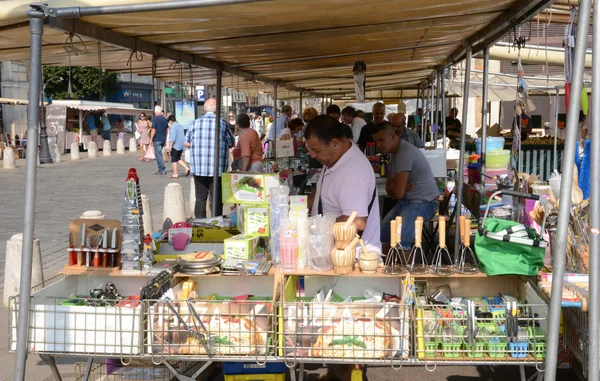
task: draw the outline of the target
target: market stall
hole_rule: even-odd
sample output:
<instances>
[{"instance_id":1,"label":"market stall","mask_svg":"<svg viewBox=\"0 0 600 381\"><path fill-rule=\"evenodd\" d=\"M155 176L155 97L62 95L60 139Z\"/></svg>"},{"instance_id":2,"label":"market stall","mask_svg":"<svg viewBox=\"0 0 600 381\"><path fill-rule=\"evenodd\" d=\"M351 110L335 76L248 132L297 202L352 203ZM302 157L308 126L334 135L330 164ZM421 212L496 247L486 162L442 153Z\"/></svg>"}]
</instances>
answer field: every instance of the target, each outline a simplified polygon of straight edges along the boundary
<instances>
[{"instance_id":1,"label":"market stall","mask_svg":"<svg viewBox=\"0 0 600 381\"><path fill-rule=\"evenodd\" d=\"M99 117L102 113L106 112L115 122L118 117L122 120L126 116L133 119L142 112L149 114L151 110L140 109L134 108L132 104L74 100L54 100L51 104L46 107L46 124L49 143L58 145L61 152L64 153L70 149L71 143L78 142L86 149L88 144L93 138L85 122L86 117L90 114L94 115L98 115L98 124L97 128L98 134L97 140L98 147L102 150L102 144L98 144L100 142L102 127L99 122ZM113 150L116 149L118 139L123 138L126 149L129 144L129 139L133 136L133 132L120 131L113 122L111 132L111 146Z\"/></svg>"}]
</instances>

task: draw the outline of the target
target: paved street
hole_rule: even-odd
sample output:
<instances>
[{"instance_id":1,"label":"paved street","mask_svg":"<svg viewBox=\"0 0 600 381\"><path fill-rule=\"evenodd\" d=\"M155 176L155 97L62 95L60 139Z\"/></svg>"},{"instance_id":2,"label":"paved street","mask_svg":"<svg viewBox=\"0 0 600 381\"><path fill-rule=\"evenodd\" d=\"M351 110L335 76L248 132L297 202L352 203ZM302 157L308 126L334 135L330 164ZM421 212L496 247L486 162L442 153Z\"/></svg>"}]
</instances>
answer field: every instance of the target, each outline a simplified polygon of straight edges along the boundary
<instances>
[{"instance_id":1,"label":"paved street","mask_svg":"<svg viewBox=\"0 0 600 381\"><path fill-rule=\"evenodd\" d=\"M117 156L114 152L112 157L100 157L94 160L85 158L86 154L82 154L82 160L73 162L63 155L63 163L38 166L38 188L36 215L36 237L40 239L44 272L46 278L53 276L65 265L67 258L64 248L68 239L67 231L69 222L87 210L100 210L110 219L120 219L124 182L128 169L134 167L138 170L142 192L150 197L155 227L161 226L164 186L170 182L177 181L184 185L185 201L189 200L190 178L176 180L163 176L155 176L156 164L137 161L138 155L129 154ZM393 371L389 367L369 369L369 379L373 381L402 380L437 380L460 381L483 380L518 380L518 367L438 367L436 371L431 373L420 367L405 367L399 371ZM25 172L25 160L19 160L17 170L0 170L0 256L0 261L4 264L6 240L14 234L21 232L23 227ZM14 355L7 352L8 329L0 329L0 369L6 369L0 376L0 381L12 379L13 373ZM50 370L37 356L31 355L28 361L26 380L53 380ZM60 369L64 380L75 380L75 359L60 359ZM3 306L0 310L0 325L8 327L8 311ZM560 370L558 379L573 379L572 372ZM0 287L4 286L4 271L0 271ZM528 374L532 373L533 368L528 368Z\"/></svg>"}]
</instances>

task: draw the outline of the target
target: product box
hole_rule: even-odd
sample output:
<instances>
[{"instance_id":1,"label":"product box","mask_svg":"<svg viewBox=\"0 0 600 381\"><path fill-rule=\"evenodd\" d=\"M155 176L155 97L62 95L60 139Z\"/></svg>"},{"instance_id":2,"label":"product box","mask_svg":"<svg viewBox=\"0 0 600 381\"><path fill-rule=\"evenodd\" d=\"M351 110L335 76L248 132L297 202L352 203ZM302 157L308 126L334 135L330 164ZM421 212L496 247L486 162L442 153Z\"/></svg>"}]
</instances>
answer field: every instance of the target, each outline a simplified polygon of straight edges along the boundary
<instances>
[{"instance_id":1,"label":"product box","mask_svg":"<svg viewBox=\"0 0 600 381\"><path fill-rule=\"evenodd\" d=\"M236 228L220 227L193 227L192 230L191 242L197 243L212 242L222 242L226 239L231 237L239 233Z\"/></svg>"},{"instance_id":2,"label":"product box","mask_svg":"<svg viewBox=\"0 0 600 381\"><path fill-rule=\"evenodd\" d=\"M236 258L246 260L252 260L256 257L264 256L267 250L268 244L268 240L263 237L250 237L240 234L224 240L224 250L225 258Z\"/></svg>"},{"instance_id":3,"label":"product box","mask_svg":"<svg viewBox=\"0 0 600 381\"><path fill-rule=\"evenodd\" d=\"M269 192L271 188L279 186L279 174L275 173L261 173L239 172L222 173L222 200L224 204L236 204L263 205L268 203Z\"/></svg>"},{"instance_id":4,"label":"product box","mask_svg":"<svg viewBox=\"0 0 600 381\"><path fill-rule=\"evenodd\" d=\"M238 209L238 229L243 234L247 236L254 236L269 237L270 233L269 229L270 223L270 219L269 208L265 206L240 206Z\"/></svg>"}]
</instances>

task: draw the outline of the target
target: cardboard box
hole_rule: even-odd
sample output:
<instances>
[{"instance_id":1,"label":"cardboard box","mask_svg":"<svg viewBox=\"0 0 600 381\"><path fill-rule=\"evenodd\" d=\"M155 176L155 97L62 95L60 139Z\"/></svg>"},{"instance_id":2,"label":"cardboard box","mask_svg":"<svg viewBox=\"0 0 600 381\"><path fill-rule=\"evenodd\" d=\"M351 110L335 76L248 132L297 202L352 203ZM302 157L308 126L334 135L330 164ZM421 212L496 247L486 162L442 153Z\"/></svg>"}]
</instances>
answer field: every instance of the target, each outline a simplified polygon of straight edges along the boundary
<instances>
[{"instance_id":1,"label":"cardboard box","mask_svg":"<svg viewBox=\"0 0 600 381\"><path fill-rule=\"evenodd\" d=\"M232 228L216 227L192 227L192 233L191 242L197 243L212 242L222 242L226 239L240 233L237 229Z\"/></svg>"},{"instance_id":2,"label":"cardboard box","mask_svg":"<svg viewBox=\"0 0 600 381\"><path fill-rule=\"evenodd\" d=\"M224 204L236 204L259 205L263 205L268 203L268 197L271 188L279 186L279 174L275 173L261 173L239 172L222 173L222 199Z\"/></svg>"},{"instance_id":3,"label":"cardboard box","mask_svg":"<svg viewBox=\"0 0 600 381\"><path fill-rule=\"evenodd\" d=\"M225 240L224 243L224 250L225 258L236 258L246 260L253 260L255 257L264 255L267 251L268 243L268 239L263 237L250 237L240 234Z\"/></svg>"},{"instance_id":4,"label":"cardboard box","mask_svg":"<svg viewBox=\"0 0 600 381\"><path fill-rule=\"evenodd\" d=\"M243 234L247 236L252 236L269 237L270 233L269 227L270 225L270 220L269 207L263 206L240 206L238 209L238 229Z\"/></svg>"}]
</instances>

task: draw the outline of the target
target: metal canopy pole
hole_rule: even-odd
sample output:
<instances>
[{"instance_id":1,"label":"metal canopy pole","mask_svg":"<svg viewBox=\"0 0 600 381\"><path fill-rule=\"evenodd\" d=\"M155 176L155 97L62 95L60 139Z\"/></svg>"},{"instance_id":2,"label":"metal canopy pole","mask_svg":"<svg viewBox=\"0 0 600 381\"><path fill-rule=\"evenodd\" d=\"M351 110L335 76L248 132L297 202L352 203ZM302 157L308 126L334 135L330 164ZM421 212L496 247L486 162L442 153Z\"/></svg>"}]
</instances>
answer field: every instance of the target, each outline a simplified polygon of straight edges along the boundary
<instances>
[{"instance_id":1,"label":"metal canopy pole","mask_svg":"<svg viewBox=\"0 0 600 381\"><path fill-rule=\"evenodd\" d=\"M442 69L441 71L440 69L441 93L441 111L443 139L443 145L444 151L447 151L446 132L446 107L445 88L445 84L444 69Z\"/></svg>"},{"instance_id":2,"label":"metal canopy pole","mask_svg":"<svg viewBox=\"0 0 600 381\"><path fill-rule=\"evenodd\" d=\"M66 7L58 8L46 7L49 16L63 18L79 18L87 16L107 15L114 14L160 11L174 10L229 5L254 2L261 2L266 0L178 0L176 1L169 1L153 3L130 4L106 6L86 7Z\"/></svg>"},{"instance_id":3,"label":"metal canopy pole","mask_svg":"<svg viewBox=\"0 0 600 381\"><path fill-rule=\"evenodd\" d=\"M417 93L416 108L417 108L416 113L418 116L418 111L420 103L421 97L421 88L420 85L417 89ZM415 122L413 118L414 126L414 130L416 131L418 126L417 125L416 120Z\"/></svg>"},{"instance_id":4,"label":"metal canopy pole","mask_svg":"<svg viewBox=\"0 0 600 381\"><path fill-rule=\"evenodd\" d=\"M273 96L273 121L270 129L274 129L272 146L273 150L273 157L275 160L275 164L277 158L276 141L278 137L277 134L277 122L278 118L277 114L278 108L277 102L278 104L278 86L276 83L273 88L274 89Z\"/></svg>"},{"instance_id":5,"label":"metal canopy pole","mask_svg":"<svg viewBox=\"0 0 600 381\"><path fill-rule=\"evenodd\" d=\"M433 149L437 149L438 134L439 128L440 122L439 124L440 112L440 75L439 70L436 74L435 100L435 106L434 123L436 126L436 131L434 135L433 142Z\"/></svg>"},{"instance_id":6,"label":"metal canopy pole","mask_svg":"<svg viewBox=\"0 0 600 381\"><path fill-rule=\"evenodd\" d=\"M558 162L558 157L557 146L558 124L559 107L560 95L559 87L556 87L555 106L555 112L554 135L554 140L553 163L553 170L555 171L557 170Z\"/></svg>"},{"instance_id":7,"label":"metal canopy pole","mask_svg":"<svg viewBox=\"0 0 600 381\"><path fill-rule=\"evenodd\" d=\"M429 87L427 87L421 92L422 98L422 106L421 104L422 111L422 116L420 117L421 131L421 138L424 143L425 141L425 136L424 132L425 120L427 116L426 109L429 96Z\"/></svg>"},{"instance_id":8,"label":"metal canopy pole","mask_svg":"<svg viewBox=\"0 0 600 381\"><path fill-rule=\"evenodd\" d=\"M483 51L483 81L482 104L482 125L481 156L480 173L485 173L486 151L487 126L488 100L488 86L489 64L489 49L487 46ZM485 177L480 175L480 180L482 195L485 193ZM465 114L463 114L463 119L466 119Z\"/></svg>"},{"instance_id":9,"label":"metal canopy pole","mask_svg":"<svg viewBox=\"0 0 600 381\"><path fill-rule=\"evenodd\" d=\"M212 217L214 217L222 215L222 210L218 211L217 206L218 194L221 192L220 187L220 178L219 174L221 162L220 161L221 125L222 92L222 76L223 72L222 69L217 69L216 74L217 78L216 85L216 105L215 134L214 163L213 184L211 198L212 199L211 206L211 211Z\"/></svg>"},{"instance_id":10,"label":"metal canopy pole","mask_svg":"<svg viewBox=\"0 0 600 381\"><path fill-rule=\"evenodd\" d=\"M562 297L563 279L565 273L567 238L570 216L570 208L564 207L559 210L556 238L556 245L553 252L553 269L552 290L548 318L547 347L545 366L545 381L555 381L558 355L559 329ZM571 205L572 181L574 169L575 149L578 142L580 102L580 96L572 96L569 100L569 112L567 116L567 133L563 155L562 181L560 191L560 206L566 206ZM571 94L581 94L584 68L585 53L590 19L591 0L579 0L579 19L577 27L576 43L574 58ZM598 366L598 357L590 364L590 368ZM594 334L590 329L590 337ZM594 332L597 340L598 332ZM598 341L594 341L597 349ZM598 253L591 251L593 255Z\"/></svg>"},{"instance_id":11,"label":"metal canopy pole","mask_svg":"<svg viewBox=\"0 0 600 381\"><path fill-rule=\"evenodd\" d=\"M600 197L600 187L591 185L590 190L591 207L590 212L590 253L594 254L590 256L589 281L589 307L588 364L588 381L600 381L600 368L598 364L600 357L599 337L600 321L600 259L598 255L600 248ZM593 23L592 78L592 94L600 94L600 8L595 1L593 12ZM600 141L597 137L600 132L600 112L592 112L591 135L596 138L591 140L590 184L596 184L600 183ZM600 109L600 96L593 96L591 108L595 111Z\"/></svg>"},{"instance_id":12,"label":"metal canopy pole","mask_svg":"<svg viewBox=\"0 0 600 381\"><path fill-rule=\"evenodd\" d=\"M300 116L300 118L302 118L303 106L303 93L301 90L299 93L299 108L298 112Z\"/></svg>"},{"instance_id":13,"label":"metal canopy pole","mask_svg":"<svg viewBox=\"0 0 600 381\"><path fill-rule=\"evenodd\" d=\"M38 142L38 129L40 110L36 105L39 101L41 86L41 78L42 38L44 26L44 13L36 9L28 12L30 20L30 65L28 106L28 146L35 148L26 156L26 182L25 193L24 226L22 248L20 284L20 292L18 301L19 309L17 332L17 344L14 371L14 381L21 381L25 379L26 362L29 340L29 321L31 302L30 293L31 289L33 246L35 218Z\"/></svg>"},{"instance_id":14,"label":"metal canopy pole","mask_svg":"<svg viewBox=\"0 0 600 381\"><path fill-rule=\"evenodd\" d=\"M40 121L40 163L45 164L51 163L53 162L49 148L47 130L45 119L44 91L43 71L40 69L40 85L41 89L40 96L40 106L41 110ZM34 149L37 151L37 148Z\"/></svg>"},{"instance_id":15,"label":"metal canopy pole","mask_svg":"<svg viewBox=\"0 0 600 381\"><path fill-rule=\"evenodd\" d=\"M458 255L460 243L460 222L461 208L463 200L463 191L464 185L463 172L465 147L467 124L468 105L470 85L470 78L472 45L468 43L466 54L466 64L464 84L463 95L463 107L462 114L464 118L461 131L459 163L457 170L456 186L457 188L456 198L457 202L455 210L455 234L454 255L458 259Z\"/></svg>"}]
</instances>

